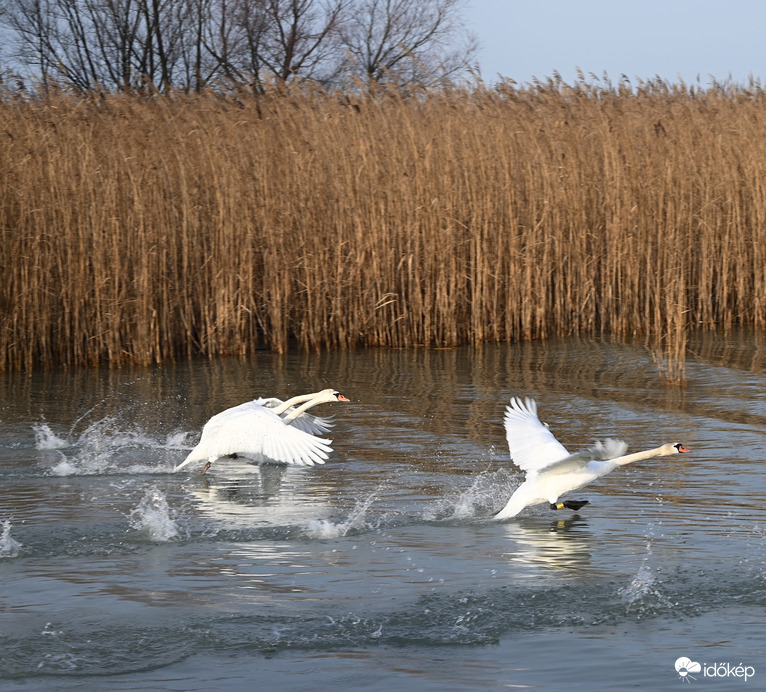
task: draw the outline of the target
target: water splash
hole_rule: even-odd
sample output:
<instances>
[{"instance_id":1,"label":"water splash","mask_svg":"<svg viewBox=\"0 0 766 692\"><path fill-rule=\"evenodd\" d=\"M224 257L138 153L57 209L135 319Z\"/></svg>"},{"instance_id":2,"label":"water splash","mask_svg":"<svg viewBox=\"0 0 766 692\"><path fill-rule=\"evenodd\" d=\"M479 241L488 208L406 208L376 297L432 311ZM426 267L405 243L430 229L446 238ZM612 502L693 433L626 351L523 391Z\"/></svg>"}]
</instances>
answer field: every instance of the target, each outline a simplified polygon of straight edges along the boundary
<instances>
[{"instance_id":1,"label":"water splash","mask_svg":"<svg viewBox=\"0 0 766 692\"><path fill-rule=\"evenodd\" d=\"M15 540L10 536L11 524L9 520L7 520L2 523L2 534L0 534L0 558L12 558L17 556L22 546L22 544Z\"/></svg>"},{"instance_id":2,"label":"water splash","mask_svg":"<svg viewBox=\"0 0 766 692\"><path fill-rule=\"evenodd\" d=\"M502 470L498 472L483 472L476 476L470 487L434 503L423 512L423 518L427 521L471 519L477 517L486 517L491 515L505 504L512 493L510 476L506 471Z\"/></svg>"},{"instance_id":3,"label":"water splash","mask_svg":"<svg viewBox=\"0 0 766 692\"><path fill-rule=\"evenodd\" d=\"M190 433L175 431L166 435L164 439L155 439L139 428L125 428L119 419L109 416L92 423L76 438L69 436L64 438L54 433L45 422L34 426L37 450L57 450L61 457L60 462L51 468L51 473L58 476L102 474L112 472L133 474L156 473L167 473L175 467L177 460L174 455L168 453L192 448L187 441ZM158 450L164 454L159 466L156 457ZM147 457L146 463L136 462L136 457ZM61 449L67 449L66 455Z\"/></svg>"},{"instance_id":4,"label":"water splash","mask_svg":"<svg viewBox=\"0 0 766 692\"><path fill-rule=\"evenodd\" d=\"M637 608L640 616L645 613L651 612L656 606L665 607L670 607L674 604L662 593L659 582L649 564L652 556L652 537L650 532L646 546L646 551L638 570L628 585L617 590L623 602L630 608Z\"/></svg>"},{"instance_id":5,"label":"water splash","mask_svg":"<svg viewBox=\"0 0 766 692\"><path fill-rule=\"evenodd\" d=\"M63 634L63 631L57 630L53 627L51 622L47 622L44 628L40 633L42 636L57 637Z\"/></svg>"},{"instance_id":6,"label":"water splash","mask_svg":"<svg viewBox=\"0 0 766 692\"><path fill-rule=\"evenodd\" d=\"M179 529L173 512L168 504L165 494L156 487L152 486L148 489L136 508L129 514L129 521L132 528L147 534L152 541L165 542L179 537Z\"/></svg>"},{"instance_id":7,"label":"water splash","mask_svg":"<svg viewBox=\"0 0 766 692\"><path fill-rule=\"evenodd\" d=\"M60 437L53 432L47 423L43 422L33 425L33 429L35 434L35 447L39 450L55 450L65 448L70 446L70 442L66 439Z\"/></svg>"},{"instance_id":8,"label":"water splash","mask_svg":"<svg viewBox=\"0 0 766 692\"><path fill-rule=\"evenodd\" d=\"M357 503L345 521L337 523L330 520L318 519L314 519L309 522L306 529L309 536L313 538L324 539L334 538L348 535L350 531L370 529L375 528L367 523L365 519L367 512L373 503L377 498L380 489L378 489L365 499Z\"/></svg>"},{"instance_id":9,"label":"water splash","mask_svg":"<svg viewBox=\"0 0 766 692\"><path fill-rule=\"evenodd\" d=\"M58 476L65 476L76 475L79 471L77 466L73 464L62 454L62 460L51 469L51 473Z\"/></svg>"},{"instance_id":10,"label":"water splash","mask_svg":"<svg viewBox=\"0 0 766 692\"><path fill-rule=\"evenodd\" d=\"M644 562L643 562L627 587L621 587L618 591L623 601L630 605L654 595L659 595L659 591L656 585L657 581L653 574L651 568Z\"/></svg>"}]
</instances>

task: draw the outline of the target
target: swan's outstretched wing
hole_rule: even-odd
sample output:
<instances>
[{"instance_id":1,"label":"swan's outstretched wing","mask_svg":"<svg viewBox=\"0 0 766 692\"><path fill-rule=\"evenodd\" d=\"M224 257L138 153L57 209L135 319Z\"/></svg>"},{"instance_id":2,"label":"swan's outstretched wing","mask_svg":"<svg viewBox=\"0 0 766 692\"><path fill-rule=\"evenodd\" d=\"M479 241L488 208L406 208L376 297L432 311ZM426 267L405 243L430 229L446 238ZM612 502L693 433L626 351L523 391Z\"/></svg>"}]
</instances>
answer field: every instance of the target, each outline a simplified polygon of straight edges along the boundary
<instances>
[{"instance_id":1,"label":"swan's outstretched wing","mask_svg":"<svg viewBox=\"0 0 766 692\"><path fill-rule=\"evenodd\" d=\"M260 397L253 402L267 408L275 408L284 403L284 401L278 398L274 397L262 398L264 397Z\"/></svg>"},{"instance_id":2,"label":"swan's outstretched wing","mask_svg":"<svg viewBox=\"0 0 766 692\"><path fill-rule=\"evenodd\" d=\"M326 417L321 417L304 412L291 421L291 426L310 434L315 435L329 432L332 427L334 427L334 416ZM289 409L288 412L293 409Z\"/></svg>"},{"instance_id":3,"label":"swan's outstretched wing","mask_svg":"<svg viewBox=\"0 0 766 692\"><path fill-rule=\"evenodd\" d=\"M536 402L528 397L522 402L518 397L512 397L504 418L506 436L512 460L518 467L527 472L538 471L554 463L570 456L567 450L538 418Z\"/></svg>"},{"instance_id":4,"label":"swan's outstretched wing","mask_svg":"<svg viewBox=\"0 0 766 692\"><path fill-rule=\"evenodd\" d=\"M320 417L304 412L291 422L292 426L307 433L314 435L321 434L329 431L334 426L333 417ZM281 399L272 397L270 398L259 398L254 402L268 408L273 409L284 403ZM293 412L297 407L292 406L282 413L282 418Z\"/></svg>"},{"instance_id":5,"label":"swan's outstretched wing","mask_svg":"<svg viewBox=\"0 0 766 692\"><path fill-rule=\"evenodd\" d=\"M277 414L257 402L253 401L226 410L214 416L205 424L200 441L184 461L176 467L176 471L195 461L213 461L218 458L234 454L258 461L300 465L324 464L331 451L331 440L316 437L293 425L285 425Z\"/></svg>"},{"instance_id":6,"label":"swan's outstretched wing","mask_svg":"<svg viewBox=\"0 0 766 692\"><path fill-rule=\"evenodd\" d=\"M626 451L628 446L624 441L608 438L602 442L597 440L593 445L589 447L537 469L538 472L552 472L560 474L577 472L591 461L607 461L622 456Z\"/></svg>"}]
</instances>

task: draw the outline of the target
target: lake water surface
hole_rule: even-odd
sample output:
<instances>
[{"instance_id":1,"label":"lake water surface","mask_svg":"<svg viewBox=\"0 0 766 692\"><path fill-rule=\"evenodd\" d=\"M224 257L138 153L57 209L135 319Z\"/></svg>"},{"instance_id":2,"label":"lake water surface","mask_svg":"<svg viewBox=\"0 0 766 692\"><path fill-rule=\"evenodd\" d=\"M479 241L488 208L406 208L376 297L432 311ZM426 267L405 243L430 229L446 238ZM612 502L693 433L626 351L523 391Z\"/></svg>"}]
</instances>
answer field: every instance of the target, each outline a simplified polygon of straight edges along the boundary
<instances>
[{"instance_id":1,"label":"lake water surface","mask_svg":"<svg viewBox=\"0 0 766 692\"><path fill-rule=\"evenodd\" d=\"M766 341L760 334L700 338L692 344L685 388L662 386L650 353L641 345L577 339L447 350L373 350L315 355L259 355L249 360L193 361L153 368L4 375L0 391L0 687L4 690L224 690L283 689L457 690L522 688L582 690L627 689L764 689L766 674ZM575 496L591 502L577 514L534 508L503 524L490 520L522 478L508 458L501 418L510 395L532 395L542 418L571 452L606 436L625 438L633 451L679 441L693 449L690 455L645 461L616 471ZM202 425L213 413L259 396L287 397L329 386L337 388L353 401L314 410L335 417L333 456L324 467L288 468L221 460L207 473L170 473L197 441ZM701 665L681 677L674 665L683 656Z\"/></svg>"}]
</instances>

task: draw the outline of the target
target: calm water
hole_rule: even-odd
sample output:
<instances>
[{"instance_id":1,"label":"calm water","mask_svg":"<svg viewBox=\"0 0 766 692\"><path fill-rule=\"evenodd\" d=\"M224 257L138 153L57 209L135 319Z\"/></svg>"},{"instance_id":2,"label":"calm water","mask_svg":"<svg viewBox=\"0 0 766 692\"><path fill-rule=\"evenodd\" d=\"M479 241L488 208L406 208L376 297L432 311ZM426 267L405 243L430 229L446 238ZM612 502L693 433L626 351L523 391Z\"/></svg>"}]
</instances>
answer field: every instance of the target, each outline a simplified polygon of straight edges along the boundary
<instances>
[{"instance_id":1,"label":"calm water","mask_svg":"<svg viewBox=\"0 0 766 692\"><path fill-rule=\"evenodd\" d=\"M760 336L742 334L695 342L685 389L663 387L645 347L575 339L479 349L370 351L177 364L160 368L5 376L0 392L0 688L11 690L220 690L341 688L423 690L531 688L575 690L696 687L717 690L762 688L766 680L766 341ZM678 441L694 449L691 455L652 460L621 469L576 495L592 502L577 515L538 508L504 524L490 521L521 479L508 460L501 421L505 404L512 394L531 394L559 439L573 451L605 435L623 437L632 451ZM335 415L334 454L325 467L286 468L220 460L206 476L170 472L196 442L202 425L211 414L259 395L288 397L330 385L344 392L354 403L324 406L318 413ZM692 679L679 677L673 663L684 655L702 666ZM735 674L740 663L750 678Z\"/></svg>"}]
</instances>

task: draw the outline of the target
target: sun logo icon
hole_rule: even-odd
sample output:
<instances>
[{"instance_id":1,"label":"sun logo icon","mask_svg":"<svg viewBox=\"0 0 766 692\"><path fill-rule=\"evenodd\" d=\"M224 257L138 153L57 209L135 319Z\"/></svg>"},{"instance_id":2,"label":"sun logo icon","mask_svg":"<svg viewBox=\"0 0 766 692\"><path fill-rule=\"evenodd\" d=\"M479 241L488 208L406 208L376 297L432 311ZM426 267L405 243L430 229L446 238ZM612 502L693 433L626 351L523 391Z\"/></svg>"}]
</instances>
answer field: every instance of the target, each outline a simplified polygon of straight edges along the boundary
<instances>
[{"instance_id":1,"label":"sun logo icon","mask_svg":"<svg viewBox=\"0 0 766 692\"><path fill-rule=\"evenodd\" d=\"M675 668L682 680L689 682L689 678L696 679L691 673L699 673L701 670L701 664L693 661L686 657L679 657L675 662Z\"/></svg>"}]
</instances>

